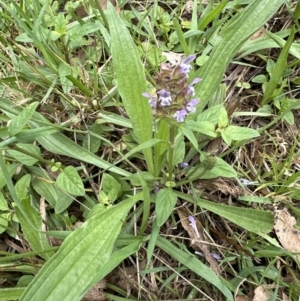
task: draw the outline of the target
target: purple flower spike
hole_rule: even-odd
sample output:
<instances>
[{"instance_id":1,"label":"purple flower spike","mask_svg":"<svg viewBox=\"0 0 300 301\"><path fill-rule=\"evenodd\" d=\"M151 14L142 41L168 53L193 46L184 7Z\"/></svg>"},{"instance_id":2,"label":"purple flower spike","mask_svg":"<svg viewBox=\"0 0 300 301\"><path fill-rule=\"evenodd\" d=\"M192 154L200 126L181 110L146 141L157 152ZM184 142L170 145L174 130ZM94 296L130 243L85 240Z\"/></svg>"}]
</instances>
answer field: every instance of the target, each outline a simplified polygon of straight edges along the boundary
<instances>
[{"instance_id":1,"label":"purple flower spike","mask_svg":"<svg viewBox=\"0 0 300 301\"><path fill-rule=\"evenodd\" d=\"M188 112L184 109L180 110L179 110L172 116L179 122L184 122L185 118L188 114Z\"/></svg>"},{"instance_id":2,"label":"purple flower spike","mask_svg":"<svg viewBox=\"0 0 300 301\"><path fill-rule=\"evenodd\" d=\"M156 93L160 95L160 96L158 100L160 101L162 107L163 106L167 106L171 105L172 100L171 95L171 93L163 89L159 91Z\"/></svg>"},{"instance_id":3,"label":"purple flower spike","mask_svg":"<svg viewBox=\"0 0 300 301\"><path fill-rule=\"evenodd\" d=\"M197 99L193 99L189 101L186 106L186 110L191 113L195 112L196 110L196 106L199 102L199 100Z\"/></svg>"}]
</instances>

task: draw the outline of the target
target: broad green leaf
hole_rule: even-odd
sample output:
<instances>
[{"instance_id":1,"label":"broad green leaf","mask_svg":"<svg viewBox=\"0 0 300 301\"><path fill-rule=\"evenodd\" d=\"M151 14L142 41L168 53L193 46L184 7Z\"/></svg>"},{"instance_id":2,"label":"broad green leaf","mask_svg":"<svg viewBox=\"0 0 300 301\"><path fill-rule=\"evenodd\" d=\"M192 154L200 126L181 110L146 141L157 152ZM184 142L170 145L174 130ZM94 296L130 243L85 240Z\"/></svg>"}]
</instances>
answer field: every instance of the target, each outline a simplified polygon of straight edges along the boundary
<instances>
[{"instance_id":1,"label":"broad green leaf","mask_svg":"<svg viewBox=\"0 0 300 301\"><path fill-rule=\"evenodd\" d=\"M70 73L72 73L72 69L71 66L64 62L61 62L59 65L59 70L58 68L59 76L62 77L72 74Z\"/></svg>"},{"instance_id":2,"label":"broad green leaf","mask_svg":"<svg viewBox=\"0 0 300 301\"><path fill-rule=\"evenodd\" d=\"M242 127L231 125L230 125L224 129L223 132L231 139L236 141L252 139L253 138L258 137L260 136L259 132L255 130L250 128Z\"/></svg>"},{"instance_id":3,"label":"broad green leaf","mask_svg":"<svg viewBox=\"0 0 300 301\"><path fill-rule=\"evenodd\" d=\"M10 136L13 136L20 132L30 119L34 113L39 103L38 102L34 102L30 104L25 108L16 116L12 119L8 126L8 128Z\"/></svg>"},{"instance_id":4,"label":"broad green leaf","mask_svg":"<svg viewBox=\"0 0 300 301\"><path fill-rule=\"evenodd\" d=\"M55 31L59 33L61 35L65 35L67 32L67 21L63 13L59 13L55 18L55 23L54 21L55 27Z\"/></svg>"},{"instance_id":5,"label":"broad green leaf","mask_svg":"<svg viewBox=\"0 0 300 301\"><path fill-rule=\"evenodd\" d=\"M138 251L140 246L143 241L142 238L141 240L130 244L122 248L115 251L110 258L106 263L101 269L91 283L88 288L89 289L93 287L95 285L108 274L127 258Z\"/></svg>"},{"instance_id":6,"label":"broad green leaf","mask_svg":"<svg viewBox=\"0 0 300 301\"><path fill-rule=\"evenodd\" d=\"M73 198L69 195L61 191L61 192L58 196L57 201L56 199L55 209L55 213L58 214L62 213L64 211L72 204L73 200Z\"/></svg>"},{"instance_id":7,"label":"broad green leaf","mask_svg":"<svg viewBox=\"0 0 300 301\"><path fill-rule=\"evenodd\" d=\"M5 232L7 230L8 224L8 220L6 212L4 215L3 212L0 216L0 234Z\"/></svg>"},{"instance_id":8,"label":"broad green leaf","mask_svg":"<svg viewBox=\"0 0 300 301\"><path fill-rule=\"evenodd\" d=\"M20 164L18 163L14 163L7 166L7 169L10 177L12 177L16 171ZM7 184L4 176L3 170L0 169L0 189L4 187Z\"/></svg>"},{"instance_id":9,"label":"broad green leaf","mask_svg":"<svg viewBox=\"0 0 300 301\"><path fill-rule=\"evenodd\" d=\"M176 204L177 200L177 196L175 192L170 188L164 188L159 191L156 196L156 213L158 226L162 226L168 218L172 212Z\"/></svg>"},{"instance_id":10,"label":"broad green leaf","mask_svg":"<svg viewBox=\"0 0 300 301\"><path fill-rule=\"evenodd\" d=\"M3 193L0 191L0 211L4 211L9 210L9 207L5 198L4 197Z\"/></svg>"},{"instance_id":11,"label":"broad green leaf","mask_svg":"<svg viewBox=\"0 0 300 301\"><path fill-rule=\"evenodd\" d=\"M9 149L8 148L7 153L17 160L23 164L27 166L31 166L38 162L39 160L35 157L41 157L41 153L39 148L37 145L27 144L22 144L20 143L16 145L18 149L22 150L20 151L16 149ZM23 153L22 151L23 150L27 153ZM31 153L34 156L30 156Z\"/></svg>"},{"instance_id":12,"label":"broad green leaf","mask_svg":"<svg viewBox=\"0 0 300 301\"><path fill-rule=\"evenodd\" d=\"M189 120L188 119L187 124L191 129L191 130L207 135L211 137L217 137L217 134L215 130L215 126L212 122L208 121L199 121Z\"/></svg>"},{"instance_id":13,"label":"broad green leaf","mask_svg":"<svg viewBox=\"0 0 300 301\"><path fill-rule=\"evenodd\" d=\"M67 237L56 254L48 260L30 284L20 299L20 301L79 301L101 269L110 259L114 243L121 229L121 227L128 212L135 202L139 200L140 195L136 195L107 210L103 213L95 214L84 223L81 228L77 229Z\"/></svg>"},{"instance_id":14,"label":"broad green leaf","mask_svg":"<svg viewBox=\"0 0 300 301\"><path fill-rule=\"evenodd\" d=\"M15 186L16 193L19 199L20 200L21 200L27 197L29 192L29 187L31 180L31 176L30 174L26 174L18 180Z\"/></svg>"},{"instance_id":15,"label":"broad green leaf","mask_svg":"<svg viewBox=\"0 0 300 301\"><path fill-rule=\"evenodd\" d=\"M213 106L205 110L199 114L198 114L197 118L197 122L203 122L208 121L214 125L218 125L217 124L219 120L219 115L222 114L226 113L226 110L223 104L219 105Z\"/></svg>"},{"instance_id":16,"label":"broad green leaf","mask_svg":"<svg viewBox=\"0 0 300 301\"><path fill-rule=\"evenodd\" d=\"M114 70L117 82L118 90L130 119L134 132L139 142L142 143L152 138L152 112L147 100L141 94L146 91L147 87L144 68L143 68L137 48L133 41L131 36L126 27L122 19L120 18L112 4L108 2L107 14L111 37L111 49L113 60ZM154 173L153 159L151 149L145 149L144 152L145 158L150 172Z\"/></svg>"},{"instance_id":17,"label":"broad green leaf","mask_svg":"<svg viewBox=\"0 0 300 301\"><path fill-rule=\"evenodd\" d=\"M274 218L272 213L268 211L262 210L253 209L236 207L237 206L230 206L211 202L203 199L198 199L197 203L200 208L203 208L215 213L225 218L247 230L255 233L260 235L269 233L273 229Z\"/></svg>"},{"instance_id":18,"label":"broad green leaf","mask_svg":"<svg viewBox=\"0 0 300 301\"><path fill-rule=\"evenodd\" d=\"M211 54L209 59L200 70L199 75L202 79L202 82L196 85L196 97L202 99L197 110L202 111L217 90L223 75L227 67L244 42L267 22L284 2L284 0L253 0L246 8L240 11L229 21L221 32Z\"/></svg>"},{"instance_id":19,"label":"broad green leaf","mask_svg":"<svg viewBox=\"0 0 300 301\"><path fill-rule=\"evenodd\" d=\"M193 179L210 179L218 177L231 177L236 178L237 174L233 167L222 159L218 157L216 157L216 163L214 167L210 170L207 170L204 174L204 168L200 167L192 176ZM201 155L201 163L205 158L205 157ZM194 172L192 168L189 173L187 175L188 177L190 172Z\"/></svg>"},{"instance_id":20,"label":"broad green leaf","mask_svg":"<svg viewBox=\"0 0 300 301\"><path fill-rule=\"evenodd\" d=\"M129 180L133 187L134 186L141 186L142 182L140 178L142 177L144 181L152 183L157 179L150 173L148 172L139 172L139 173L131 175L125 178L127 180Z\"/></svg>"},{"instance_id":21,"label":"broad green leaf","mask_svg":"<svg viewBox=\"0 0 300 301\"><path fill-rule=\"evenodd\" d=\"M228 114L226 110L220 110L220 112L218 114L218 127L222 129L223 128L227 127L228 123L229 123Z\"/></svg>"},{"instance_id":22,"label":"broad green leaf","mask_svg":"<svg viewBox=\"0 0 300 301\"><path fill-rule=\"evenodd\" d=\"M228 288L223 284L220 277L213 272L211 268L202 263L196 256L192 256L191 254L184 251L178 248L166 239L165 239L160 236L158 236L156 244L160 248L170 256L175 259L205 280L219 289L222 293L228 300L232 301L234 300L232 295Z\"/></svg>"},{"instance_id":23,"label":"broad green leaf","mask_svg":"<svg viewBox=\"0 0 300 301\"><path fill-rule=\"evenodd\" d=\"M49 175L47 171L37 167L32 167L29 169L32 176L32 185L35 191L41 196L47 200L47 201L53 208L56 207L56 203L58 199L58 197L61 191L60 190L55 183L55 180Z\"/></svg>"},{"instance_id":24,"label":"broad green leaf","mask_svg":"<svg viewBox=\"0 0 300 301\"><path fill-rule=\"evenodd\" d=\"M4 288L0 289L0 301L18 300L24 291L26 289L22 287L16 287L14 288Z\"/></svg>"},{"instance_id":25,"label":"broad green leaf","mask_svg":"<svg viewBox=\"0 0 300 301\"><path fill-rule=\"evenodd\" d=\"M285 113L284 117L283 115L284 120L290 124L291 125L293 125L295 121L294 119L294 115L293 112L290 111L290 112Z\"/></svg>"},{"instance_id":26,"label":"broad green leaf","mask_svg":"<svg viewBox=\"0 0 300 301\"><path fill-rule=\"evenodd\" d=\"M17 216L21 224L23 234L28 242L33 251L41 251L40 256L45 259L49 259L53 255L53 251L45 252L41 252L50 248L50 246L45 235L41 233L42 229L42 219L39 211L35 208L31 202L31 198L27 196L27 198L20 200L22 208L22 210L16 206L15 208Z\"/></svg>"},{"instance_id":27,"label":"broad green leaf","mask_svg":"<svg viewBox=\"0 0 300 301\"><path fill-rule=\"evenodd\" d=\"M116 200L118 196L121 191L121 184L112 176L106 173L105 173L102 178L102 187L103 191L107 194L109 201L112 202L116 201Z\"/></svg>"},{"instance_id":28,"label":"broad green leaf","mask_svg":"<svg viewBox=\"0 0 300 301\"><path fill-rule=\"evenodd\" d=\"M62 169L59 175L56 180L56 182L59 188L64 191L72 195L81 196L85 195L85 189L82 181L76 169L72 166L65 167L67 168Z\"/></svg>"}]
</instances>

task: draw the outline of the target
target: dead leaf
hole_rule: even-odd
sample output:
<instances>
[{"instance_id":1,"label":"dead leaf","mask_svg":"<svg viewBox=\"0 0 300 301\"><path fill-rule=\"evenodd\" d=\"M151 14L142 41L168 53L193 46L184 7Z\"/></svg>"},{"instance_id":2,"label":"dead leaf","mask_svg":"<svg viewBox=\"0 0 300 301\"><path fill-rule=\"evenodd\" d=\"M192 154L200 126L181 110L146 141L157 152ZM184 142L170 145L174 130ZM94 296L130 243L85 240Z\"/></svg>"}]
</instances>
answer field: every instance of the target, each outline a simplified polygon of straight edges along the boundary
<instances>
[{"instance_id":1,"label":"dead leaf","mask_svg":"<svg viewBox=\"0 0 300 301\"><path fill-rule=\"evenodd\" d=\"M262 28L261 28L252 35L249 39L249 40L253 40L258 38L266 36L265 29L263 26Z\"/></svg>"},{"instance_id":2,"label":"dead leaf","mask_svg":"<svg viewBox=\"0 0 300 301\"><path fill-rule=\"evenodd\" d=\"M267 301L269 298L270 297L270 293L267 291L261 286L257 287L254 291L254 296L253 301Z\"/></svg>"},{"instance_id":3,"label":"dead leaf","mask_svg":"<svg viewBox=\"0 0 300 301\"><path fill-rule=\"evenodd\" d=\"M100 6L101 4L102 9L106 9L107 7L107 1L109 0L99 0ZM113 5L117 4L116 3L116 1L114 0L110 0Z\"/></svg>"},{"instance_id":4,"label":"dead leaf","mask_svg":"<svg viewBox=\"0 0 300 301\"><path fill-rule=\"evenodd\" d=\"M282 300L285 301L289 301L289 298L286 294L282 293Z\"/></svg>"},{"instance_id":5,"label":"dead leaf","mask_svg":"<svg viewBox=\"0 0 300 301\"><path fill-rule=\"evenodd\" d=\"M173 52L169 51L171 52L162 52L162 53L166 58L166 62L172 66L176 66L176 65L180 64L180 63L182 60L184 56L181 54L180 54Z\"/></svg>"},{"instance_id":6,"label":"dead leaf","mask_svg":"<svg viewBox=\"0 0 300 301\"><path fill-rule=\"evenodd\" d=\"M290 252L300 252L300 232L296 227L296 219L291 215L290 214L286 208L282 209L275 209L275 214L274 229L278 239L284 249ZM298 259L300 258L298 255Z\"/></svg>"},{"instance_id":7,"label":"dead leaf","mask_svg":"<svg viewBox=\"0 0 300 301\"><path fill-rule=\"evenodd\" d=\"M103 301L107 300L104 294L104 290L106 287L106 281L104 280L102 280L99 282L87 292L82 300L83 301Z\"/></svg>"},{"instance_id":8,"label":"dead leaf","mask_svg":"<svg viewBox=\"0 0 300 301\"><path fill-rule=\"evenodd\" d=\"M237 296L235 299L235 301L249 301L249 298L246 296Z\"/></svg>"},{"instance_id":9,"label":"dead leaf","mask_svg":"<svg viewBox=\"0 0 300 301\"><path fill-rule=\"evenodd\" d=\"M201 250L204 254L205 258L209 263L212 270L218 275L220 275L220 268L218 263L216 259L212 256L208 247L207 244L203 243L203 241L206 241L204 234L203 228L200 222L196 220L196 225L198 230L197 234L190 224L188 217L192 215L186 208L179 208L181 209L177 209L178 214L180 218L180 221L183 227L188 233L190 237L192 240L191 246L197 251Z\"/></svg>"},{"instance_id":10,"label":"dead leaf","mask_svg":"<svg viewBox=\"0 0 300 301\"><path fill-rule=\"evenodd\" d=\"M213 179L207 180L199 180L194 183L196 188L199 189L205 189L212 193L219 191L224 194L234 196L232 197L237 198L241 195L250 194L250 193L247 189L240 187L237 183L235 179L218 177Z\"/></svg>"}]
</instances>

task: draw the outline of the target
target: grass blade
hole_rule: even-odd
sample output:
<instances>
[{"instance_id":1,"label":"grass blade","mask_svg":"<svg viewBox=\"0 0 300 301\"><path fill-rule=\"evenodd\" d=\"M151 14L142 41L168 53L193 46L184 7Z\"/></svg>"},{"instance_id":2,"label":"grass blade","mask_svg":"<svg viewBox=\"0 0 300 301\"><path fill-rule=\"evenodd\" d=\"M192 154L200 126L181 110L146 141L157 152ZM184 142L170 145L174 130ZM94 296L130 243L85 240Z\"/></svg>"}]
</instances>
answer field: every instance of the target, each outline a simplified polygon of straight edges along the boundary
<instances>
[{"instance_id":1,"label":"grass blade","mask_svg":"<svg viewBox=\"0 0 300 301\"><path fill-rule=\"evenodd\" d=\"M274 69L270 77L270 81L266 84L266 88L261 104L263 105L267 104L270 99L272 96L284 71L286 66L290 48L294 39L295 28L293 27L289 37L282 50L275 64ZM277 40L277 36L270 33L269 34L275 41Z\"/></svg>"}]
</instances>

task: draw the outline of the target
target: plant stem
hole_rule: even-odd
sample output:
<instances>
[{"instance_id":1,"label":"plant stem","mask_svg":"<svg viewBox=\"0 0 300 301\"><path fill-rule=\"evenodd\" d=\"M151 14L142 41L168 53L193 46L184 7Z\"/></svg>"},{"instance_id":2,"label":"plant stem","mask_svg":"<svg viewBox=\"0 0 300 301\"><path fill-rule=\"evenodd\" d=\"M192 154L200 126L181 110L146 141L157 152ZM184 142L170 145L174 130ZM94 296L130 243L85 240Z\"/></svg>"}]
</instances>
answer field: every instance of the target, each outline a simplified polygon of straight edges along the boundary
<instances>
[{"instance_id":1,"label":"plant stem","mask_svg":"<svg viewBox=\"0 0 300 301\"><path fill-rule=\"evenodd\" d=\"M170 128L169 145L169 149L168 166L168 181L172 182L173 180L173 155L174 151L175 135L175 129L173 125L172 124Z\"/></svg>"}]
</instances>

